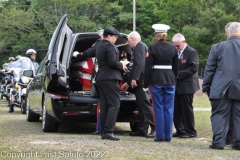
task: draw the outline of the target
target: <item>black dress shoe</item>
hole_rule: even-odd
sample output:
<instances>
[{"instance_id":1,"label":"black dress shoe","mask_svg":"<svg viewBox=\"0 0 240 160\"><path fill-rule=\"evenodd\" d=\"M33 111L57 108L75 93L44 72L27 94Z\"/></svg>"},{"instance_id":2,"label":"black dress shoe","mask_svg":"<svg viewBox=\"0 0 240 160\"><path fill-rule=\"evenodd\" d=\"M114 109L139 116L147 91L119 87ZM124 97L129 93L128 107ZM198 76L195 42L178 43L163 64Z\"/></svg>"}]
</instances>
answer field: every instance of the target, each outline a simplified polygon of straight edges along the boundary
<instances>
[{"instance_id":1,"label":"black dress shoe","mask_svg":"<svg viewBox=\"0 0 240 160\"><path fill-rule=\"evenodd\" d=\"M173 133L172 137L179 137L180 135L176 132L177 133Z\"/></svg>"},{"instance_id":2,"label":"black dress shoe","mask_svg":"<svg viewBox=\"0 0 240 160\"><path fill-rule=\"evenodd\" d=\"M188 134L183 134L178 137L180 138L190 138L192 137Z\"/></svg>"},{"instance_id":3,"label":"black dress shoe","mask_svg":"<svg viewBox=\"0 0 240 160\"><path fill-rule=\"evenodd\" d=\"M116 136L112 133L108 133L110 134L102 134L102 139L105 139L117 141L120 140L119 138L115 137Z\"/></svg>"},{"instance_id":4,"label":"black dress shoe","mask_svg":"<svg viewBox=\"0 0 240 160\"><path fill-rule=\"evenodd\" d=\"M137 136L144 137L144 135L138 132L131 132L130 131L129 136Z\"/></svg>"},{"instance_id":5,"label":"black dress shoe","mask_svg":"<svg viewBox=\"0 0 240 160\"><path fill-rule=\"evenodd\" d=\"M151 131L147 136L146 134L146 138L154 138L156 136L156 132L155 131Z\"/></svg>"},{"instance_id":6,"label":"black dress shoe","mask_svg":"<svg viewBox=\"0 0 240 160\"><path fill-rule=\"evenodd\" d=\"M240 150L240 146L232 145L232 149L235 150Z\"/></svg>"},{"instance_id":7,"label":"black dress shoe","mask_svg":"<svg viewBox=\"0 0 240 160\"><path fill-rule=\"evenodd\" d=\"M159 142L165 142L165 140L163 139L154 139L154 141Z\"/></svg>"},{"instance_id":8,"label":"black dress shoe","mask_svg":"<svg viewBox=\"0 0 240 160\"><path fill-rule=\"evenodd\" d=\"M92 133L92 134L96 135L101 134L101 131L98 130Z\"/></svg>"},{"instance_id":9,"label":"black dress shoe","mask_svg":"<svg viewBox=\"0 0 240 160\"><path fill-rule=\"evenodd\" d=\"M209 147L209 148L213 149L222 150L225 148L223 147L215 146L211 144Z\"/></svg>"},{"instance_id":10,"label":"black dress shoe","mask_svg":"<svg viewBox=\"0 0 240 160\"><path fill-rule=\"evenodd\" d=\"M154 139L154 141L159 142L171 142L171 140L169 139Z\"/></svg>"},{"instance_id":11,"label":"black dress shoe","mask_svg":"<svg viewBox=\"0 0 240 160\"><path fill-rule=\"evenodd\" d=\"M198 137L197 136L196 132L195 134L189 134L190 138Z\"/></svg>"}]
</instances>

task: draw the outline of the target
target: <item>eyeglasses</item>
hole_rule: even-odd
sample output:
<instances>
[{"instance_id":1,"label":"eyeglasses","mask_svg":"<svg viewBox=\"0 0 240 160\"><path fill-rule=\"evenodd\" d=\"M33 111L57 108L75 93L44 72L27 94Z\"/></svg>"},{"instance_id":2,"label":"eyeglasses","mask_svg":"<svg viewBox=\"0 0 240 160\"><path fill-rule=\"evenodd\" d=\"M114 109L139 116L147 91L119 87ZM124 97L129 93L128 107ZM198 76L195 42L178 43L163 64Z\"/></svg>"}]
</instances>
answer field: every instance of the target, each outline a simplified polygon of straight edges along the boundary
<instances>
[{"instance_id":1,"label":"eyeglasses","mask_svg":"<svg viewBox=\"0 0 240 160\"><path fill-rule=\"evenodd\" d=\"M175 45L175 47L179 48L181 43L183 42L181 42L177 45Z\"/></svg>"}]
</instances>

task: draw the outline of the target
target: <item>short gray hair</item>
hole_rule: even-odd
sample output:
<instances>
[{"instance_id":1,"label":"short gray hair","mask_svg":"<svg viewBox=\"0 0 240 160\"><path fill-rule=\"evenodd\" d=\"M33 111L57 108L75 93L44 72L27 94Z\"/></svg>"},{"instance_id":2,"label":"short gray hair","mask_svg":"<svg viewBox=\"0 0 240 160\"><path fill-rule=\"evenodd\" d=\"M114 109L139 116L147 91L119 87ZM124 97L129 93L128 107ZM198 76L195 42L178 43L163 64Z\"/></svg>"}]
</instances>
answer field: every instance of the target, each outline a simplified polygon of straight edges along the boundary
<instances>
[{"instance_id":1,"label":"short gray hair","mask_svg":"<svg viewBox=\"0 0 240 160\"><path fill-rule=\"evenodd\" d=\"M178 33L174 35L172 39L173 42L178 41L182 41L180 42L185 41L185 37L180 33Z\"/></svg>"},{"instance_id":2,"label":"short gray hair","mask_svg":"<svg viewBox=\"0 0 240 160\"><path fill-rule=\"evenodd\" d=\"M128 38L132 37L141 41L141 37L139 33L137 31L133 31L129 33Z\"/></svg>"},{"instance_id":3,"label":"short gray hair","mask_svg":"<svg viewBox=\"0 0 240 160\"><path fill-rule=\"evenodd\" d=\"M228 30L229 34L234 33L240 33L240 23L238 22L231 22L229 25Z\"/></svg>"}]
</instances>

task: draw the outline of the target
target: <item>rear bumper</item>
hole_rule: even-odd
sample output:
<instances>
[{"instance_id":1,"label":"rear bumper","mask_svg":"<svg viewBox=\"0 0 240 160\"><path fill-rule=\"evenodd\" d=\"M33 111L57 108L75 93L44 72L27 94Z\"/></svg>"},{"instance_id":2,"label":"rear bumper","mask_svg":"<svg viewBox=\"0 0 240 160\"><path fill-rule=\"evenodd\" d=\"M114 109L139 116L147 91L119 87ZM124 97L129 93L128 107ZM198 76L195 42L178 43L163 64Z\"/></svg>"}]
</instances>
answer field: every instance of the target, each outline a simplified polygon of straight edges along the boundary
<instances>
[{"instance_id":1,"label":"rear bumper","mask_svg":"<svg viewBox=\"0 0 240 160\"><path fill-rule=\"evenodd\" d=\"M58 98L54 95L50 95L50 97L46 99L46 107L48 114L49 114L55 118L60 122L96 122L96 108L98 99L89 97L90 96L85 96L77 94L72 94L69 99L65 97L66 98ZM117 120L117 122L134 122L138 121L138 115L136 102L134 94L131 94L127 95L120 95L121 103Z\"/></svg>"}]
</instances>

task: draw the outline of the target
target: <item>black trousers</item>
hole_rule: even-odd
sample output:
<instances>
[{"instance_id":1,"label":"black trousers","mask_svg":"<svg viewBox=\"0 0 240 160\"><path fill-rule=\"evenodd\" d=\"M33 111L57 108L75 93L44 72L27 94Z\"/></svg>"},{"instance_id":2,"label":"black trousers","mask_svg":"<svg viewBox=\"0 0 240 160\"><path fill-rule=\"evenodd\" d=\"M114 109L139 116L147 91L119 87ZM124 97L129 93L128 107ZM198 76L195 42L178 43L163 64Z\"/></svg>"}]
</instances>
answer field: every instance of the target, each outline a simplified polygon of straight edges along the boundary
<instances>
[{"instance_id":1,"label":"black trousers","mask_svg":"<svg viewBox=\"0 0 240 160\"><path fill-rule=\"evenodd\" d=\"M101 125L103 134L109 133L113 133L114 131L115 126L117 118L120 105L120 99L119 84L117 80L108 80L104 81L97 81L97 86L100 96L100 117Z\"/></svg>"},{"instance_id":2,"label":"black trousers","mask_svg":"<svg viewBox=\"0 0 240 160\"><path fill-rule=\"evenodd\" d=\"M234 100L223 97L225 98L211 100L212 110L211 121L212 125L213 137L212 144L215 146L219 147L223 147L226 143L227 136L231 122L232 120L232 144L236 146L240 147L240 129L239 131L240 125L240 100Z\"/></svg>"},{"instance_id":3,"label":"black trousers","mask_svg":"<svg viewBox=\"0 0 240 160\"><path fill-rule=\"evenodd\" d=\"M196 130L193 128L195 128L194 113L192 104L193 102L193 94L179 94L175 93L174 110L174 125L178 134L196 134Z\"/></svg>"},{"instance_id":4,"label":"black trousers","mask_svg":"<svg viewBox=\"0 0 240 160\"><path fill-rule=\"evenodd\" d=\"M149 92L144 92L142 87L138 87L134 89L134 91L136 98L138 108L139 118L139 127L138 132L145 135L145 137L148 133L148 132L149 124L153 131L154 129L155 131L154 119L153 121L152 104L150 102L150 97Z\"/></svg>"}]
</instances>

